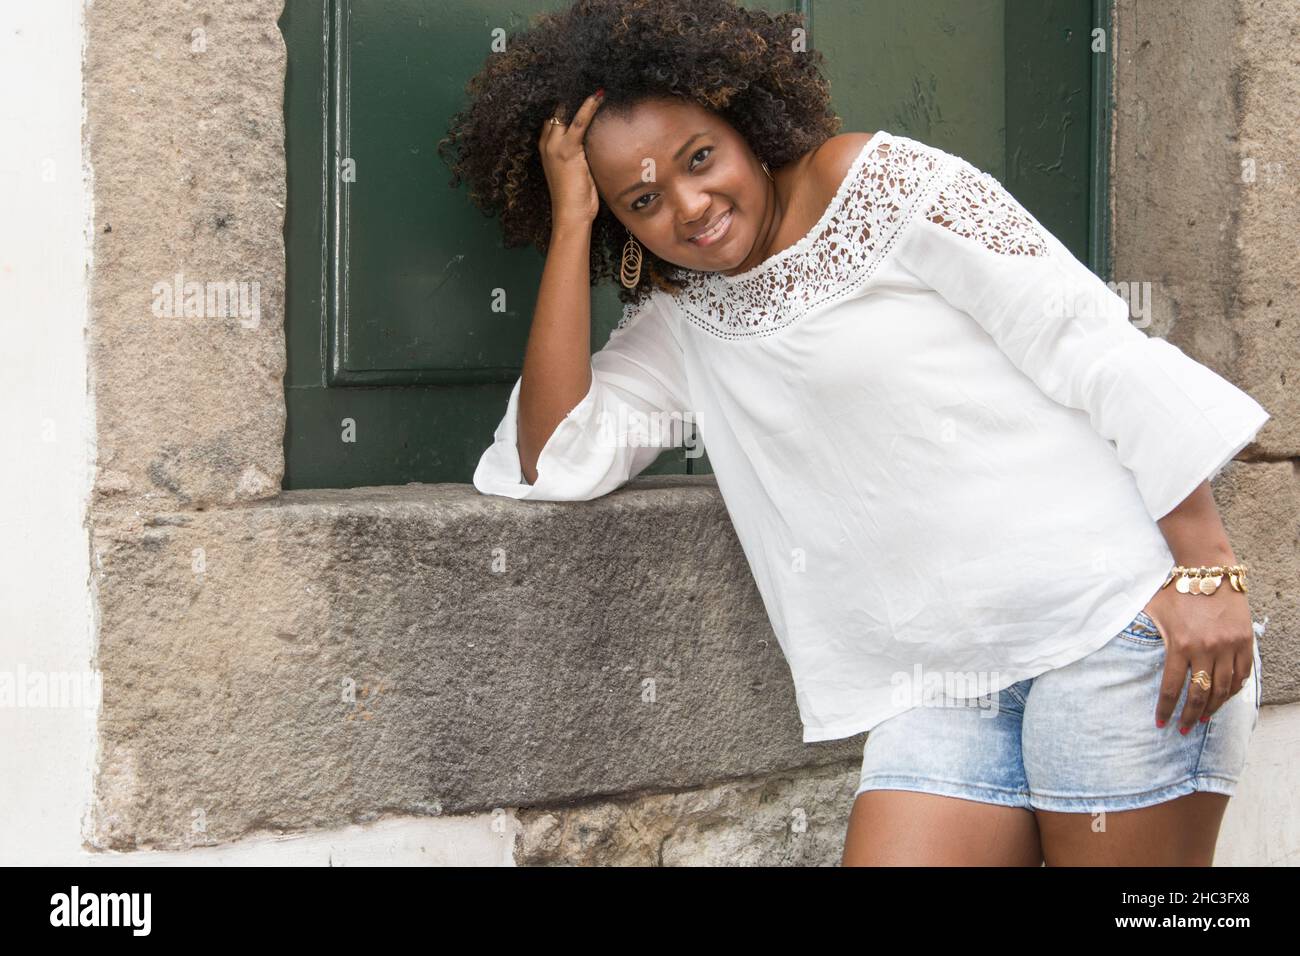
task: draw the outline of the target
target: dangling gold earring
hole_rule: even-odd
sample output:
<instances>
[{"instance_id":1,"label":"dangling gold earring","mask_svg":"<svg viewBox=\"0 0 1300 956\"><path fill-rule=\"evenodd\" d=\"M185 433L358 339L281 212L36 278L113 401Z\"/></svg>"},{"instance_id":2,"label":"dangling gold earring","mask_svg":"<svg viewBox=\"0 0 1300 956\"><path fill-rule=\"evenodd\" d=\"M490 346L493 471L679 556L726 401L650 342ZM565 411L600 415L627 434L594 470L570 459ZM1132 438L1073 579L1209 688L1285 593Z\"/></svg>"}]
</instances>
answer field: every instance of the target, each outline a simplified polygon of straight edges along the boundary
<instances>
[{"instance_id":1,"label":"dangling gold earring","mask_svg":"<svg viewBox=\"0 0 1300 956\"><path fill-rule=\"evenodd\" d=\"M634 288L639 282L642 260L642 249L629 232L623 251L620 280L625 287Z\"/></svg>"},{"instance_id":2,"label":"dangling gold earring","mask_svg":"<svg viewBox=\"0 0 1300 956\"><path fill-rule=\"evenodd\" d=\"M774 179L766 161L762 161L761 165L765 173L769 179L774 181Z\"/></svg>"}]
</instances>

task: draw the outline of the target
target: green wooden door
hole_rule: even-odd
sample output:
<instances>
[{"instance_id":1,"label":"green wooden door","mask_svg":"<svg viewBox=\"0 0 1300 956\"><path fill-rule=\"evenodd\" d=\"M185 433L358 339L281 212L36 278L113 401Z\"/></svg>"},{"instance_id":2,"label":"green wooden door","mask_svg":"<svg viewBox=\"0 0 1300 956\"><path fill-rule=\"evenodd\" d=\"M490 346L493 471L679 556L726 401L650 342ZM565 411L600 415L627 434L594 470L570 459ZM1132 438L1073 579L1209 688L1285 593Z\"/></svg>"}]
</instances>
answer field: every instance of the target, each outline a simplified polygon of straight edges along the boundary
<instances>
[{"instance_id":1,"label":"green wooden door","mask_svg":"<svg viewBox=\"0 0 1300 956\"><path fill-rule=\"evenodd\" d=\"M465 82L485 61L494 28L521 29L533 13L567 6L570 0L515 5L490 1L467 4L404 0L287 0L281 23L289 53L286 107L288 178L286 335L288 352L285 488L338 487L470 480L519 374L544 260L533 249L503 249L495 221L482 216L450 179L434 147L460 103ZM1106 249L1102 202L1108 35L1107 0L780 0L745 7L802 10L809 19L809 45L826 53L835 109L844 120L843 131L888 129L960 154L996 176L1077 255L1104 275ZM593 348L601 347L622 311L613 287L593 290ZM645 474L710 471L708 460L668 449ZM1103 52L1093 52L1096 27L1105 31Z\"/></svg>"}]
</instances>

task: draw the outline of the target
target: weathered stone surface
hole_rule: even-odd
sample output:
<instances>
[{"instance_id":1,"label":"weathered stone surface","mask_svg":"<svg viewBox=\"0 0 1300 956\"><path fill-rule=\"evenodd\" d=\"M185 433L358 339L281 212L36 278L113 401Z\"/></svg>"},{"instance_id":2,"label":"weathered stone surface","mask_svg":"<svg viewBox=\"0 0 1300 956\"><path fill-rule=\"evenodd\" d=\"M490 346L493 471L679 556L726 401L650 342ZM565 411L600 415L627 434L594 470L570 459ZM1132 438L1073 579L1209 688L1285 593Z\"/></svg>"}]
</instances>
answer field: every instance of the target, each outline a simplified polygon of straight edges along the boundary
<instances>
[{"instance_id":1,"label":"weathered stone surface","mask_svg":"<svg viewBox=\"0 0 1300 956\"><path fill-rule=\"evenodd\" d=\"M1239 188L1240 206L1234 219L1237 228L1236 247L1240 261L1231 301L1242 382L1275 417L1260 435L1259 454L1270 459L1300 457L1300 123L1296 120L1300 97L1300 3L1263 4L1238 0L1234 48L1234 99L1239 111L1236 145L1239 155L1237 179L1250 178ZM1292 592L1300 576L1290 577Z\"/></svg>"},{"instance_id":2,"label":"weathered stone surface","mask_svg":"<svg viewBox=\"0 0 1300 956\"><path fill-rule=\"evenodd\" d=\"M1286 4L1198 2L1166 5L1119 0L1116 21L1115 131L1112 158L1112 219L1116 282L1151 282L1153 312L1148 333L1163 336L1255 397L1273 416L1241 458L1276 460L1300 456L1300 259L1296 255L1296 224L1300 219L1300 130L1295 122L1295 104L1300 98L1300 74L1293 55L1300 28L1300 8Z\"/></svg>"},{"instance_id":3,"label":"weathered stone surface","mask_svg":"<svg viewBox=\"0 0 1300 956\"><path fill-rule=\"evenodd\" d=\"M293 830L355 822L386 814L462 813L636 791L681 789L854 757L864 738L804 745L788 671L712 476L646 478L592 503L513 502L457 484L288 492L271 501L212 511L127 518L95 528L93 556L100 607L99 666L105 687L100 729L102 750L92 842L100 846L172 848L231 839L265 829Z\"/></svg>"},{"instance_id":4,"label":"weathered stone surface","mask_svg":"<svg viewBox=\"0 0 1300 956\"><path fill-rule=\"evenodd\" d=\"M778 774L693 791L599 801L570 809L522 810L516 815L521 827L515 846L516 865L647 866L839 866L854 794L859 781L860 759L792 774Z\"/></svg>"},{"instance_id":5,"label":"weathered stone surface","mask_svg":"<svg viewBox=\"0 0 1300 956\"><path fill-rule=\"evenodd\" d=\"M1247 594L1253 620L1265 624L1265 634L1259 639L1263 704L1291 703L1300 698L1300 644L1295 637L1300 633L1300 610L1295 593L1300 576L1300 460L1271 463L1231 463L1214 485L1215 499L1237 558L1248 566Z\"/></svg>"},{"instance_id":6,"label":"weathered stone surface","mask_svg":"<svg viewBox=\"0 0 1300 956\"><path fill-rule=\"evenodd\" d=\"M87 5L84 74L87 117L83 136L93 174L94 234L90 288L89 369L97 416L97 496L150 508L236 502L276 495L283 475L285 341L283 335L285 172L283 104L286 50L277 22L284 0L232 0L207 8L180 0L117 0ZM200 315L186 315L184 295L168 304L161 289L174 287L178 273L182 290L189 281L203 285ZM230 306L229 284L244 284L243 312Z\"/></svg>"}]
</instances>

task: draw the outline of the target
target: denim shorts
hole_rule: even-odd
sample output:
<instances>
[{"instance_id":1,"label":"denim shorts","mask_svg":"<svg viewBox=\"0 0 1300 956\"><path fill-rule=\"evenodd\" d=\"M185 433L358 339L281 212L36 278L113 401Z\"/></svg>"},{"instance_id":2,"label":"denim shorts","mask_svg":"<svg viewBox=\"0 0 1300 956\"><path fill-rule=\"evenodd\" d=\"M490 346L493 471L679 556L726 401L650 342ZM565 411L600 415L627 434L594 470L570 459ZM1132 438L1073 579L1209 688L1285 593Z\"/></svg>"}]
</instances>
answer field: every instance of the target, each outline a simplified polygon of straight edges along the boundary
<instances>
[{"instance_id":1,"label":"denim shorts","mask_svg":"<svg viewBox=\"0 0 1300 956\"><path fill-rule=\"evenodd\" d=\"M1258 637L1254 639L1252 675L1204 724L1198 720L1185 736L1179 732L1179 719L1190 683L1186 680L1177 706L1163 729L1155 725L1155 711L1163 675L1166 647L1154 621L1142 610L1130 624L1102 647L1078 660L978 698L941 700L917 706L880 723L867 734L859 790L890 789L920 791L1028 809L1073 812L1119 811L1145 807L1197 791L1232 794L1244 766L1249 741L1257 724L1262 686Z\"/></svg>"}]
</instances>

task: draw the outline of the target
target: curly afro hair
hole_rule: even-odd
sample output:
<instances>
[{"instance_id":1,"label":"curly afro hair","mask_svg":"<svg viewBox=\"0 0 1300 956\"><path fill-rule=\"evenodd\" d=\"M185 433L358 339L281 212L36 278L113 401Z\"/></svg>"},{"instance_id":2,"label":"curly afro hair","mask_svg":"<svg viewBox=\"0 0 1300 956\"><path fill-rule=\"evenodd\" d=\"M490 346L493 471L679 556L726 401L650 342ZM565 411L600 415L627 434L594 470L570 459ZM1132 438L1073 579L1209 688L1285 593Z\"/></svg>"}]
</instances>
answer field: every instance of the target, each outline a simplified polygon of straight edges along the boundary
<instances>
[{"instance_id":1,"label":"curly afro hair","mask_svg":"<svg viewBox=\"0 0 1300 956\"><path fill-rule=\"evenodd\" d=\"M601 111L627 109L645 99L677 96L720 114L774 170L828 141L842 124L830 106L830 88L821 72L823 54L794 43L795 30L806 28L801 14L745 10L731 0L578 0L565 11L534 16L528 28L508 36L505 52L491 54L482 70L466 84L469 105L452 119L447 136L438 142L438 154L452 170L451 187L468 181L471 201L489 216L499 216L506 248L532 244L545 255L550 240L551 216L549 191L537 144L538 131L559 102L570 117L595 88L605 88ZM617 280L626 230L603 201L592 226L591 284L609 277L623 302L640 302L654 285L670 292L682 288L684 269L645 250L639 284L630 290Z\"/></svg>"}]
</instances>

